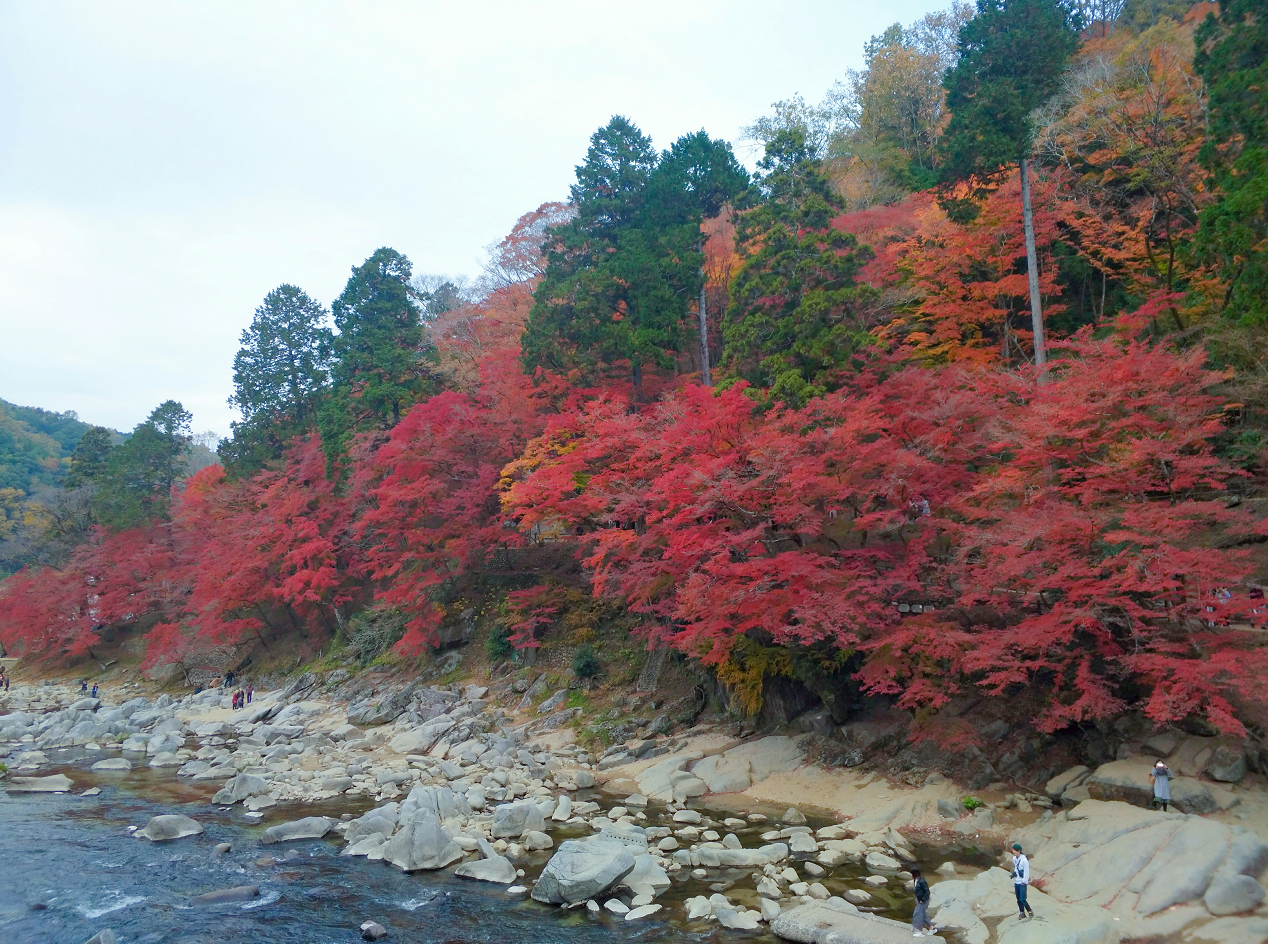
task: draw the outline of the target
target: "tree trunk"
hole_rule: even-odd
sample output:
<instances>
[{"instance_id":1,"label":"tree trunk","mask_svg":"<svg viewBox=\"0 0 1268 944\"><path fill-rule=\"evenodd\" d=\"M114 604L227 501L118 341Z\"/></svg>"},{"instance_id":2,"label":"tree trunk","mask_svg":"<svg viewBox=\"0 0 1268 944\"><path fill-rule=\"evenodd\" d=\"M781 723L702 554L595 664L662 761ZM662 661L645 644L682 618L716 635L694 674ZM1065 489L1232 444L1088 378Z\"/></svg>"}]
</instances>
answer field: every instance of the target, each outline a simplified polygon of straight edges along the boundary
<instances>
[{"instance_id":1,"label":"tree trunk","mask_svg":"<svg viewBox=\"0 0 1268 944\"><path fill-rule=\"evenodd\" d=\"M1034 345L1035 363L1040 369L1040 383L1046 377L1046 349L1039 283L1039 278L1031 199L1030 182L1027 159L1022 159L1020 163L1024 230Z\"/></svg>"},{"instance_id":2,"label":"tree trunk","mask_svg":"<svg viewBox=\"0 0 1268 944\"><path fill-rule=\"evenodd\" d=\"M701 384L707 387L711 386L710 365L710 356L708 338L708 331L706 311L706 282L704 270L702 265L700 272L701 278L701 286L699 296L698 311L701 351Z\"/></svg>"},{"instance_id":3,"label":"tree trunk","mask_svg":"<svg viewBox=\"0 0 1268 944\"><path fill-rule=\"evenodd\" d=\"M632 384L634 388L636 402L642 402L642 373L641 362L632 359L631 363L632 377Z\"/></svg>"}]
</instances>

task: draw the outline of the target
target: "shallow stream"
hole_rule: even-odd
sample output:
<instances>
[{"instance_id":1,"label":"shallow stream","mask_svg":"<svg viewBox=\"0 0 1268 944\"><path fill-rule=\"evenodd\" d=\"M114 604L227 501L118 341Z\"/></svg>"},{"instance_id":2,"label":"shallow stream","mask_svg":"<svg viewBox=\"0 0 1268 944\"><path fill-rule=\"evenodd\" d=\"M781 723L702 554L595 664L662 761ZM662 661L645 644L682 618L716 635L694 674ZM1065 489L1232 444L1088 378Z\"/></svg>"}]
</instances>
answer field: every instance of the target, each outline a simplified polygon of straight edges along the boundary
<instances>
[{"instance_id":1,"label":"shallow stream","mask_svg":"<svg viewBox=\"0 0 1268 944\"><path fill-rule=\"evenodd\" d=\"M258 822L209 802L217 786L178 781L172 768L156 770L140 765L125 773L90 772L88 766L103 755L50 751L55 763L38 774L66 773L75 783L75 794L0 794L0 941L4 944L80 944L102 928L112 928L122 944L328 944L359 941L358 925L370 918L390 928L389 942L532 944L536 942L748 942L776 940L767 932L740 932L683 920L682 899L718 889L748 907L757 907L750 869L710 875L711 882L678 882L657 900L666 907L657 915L637 922L541 905L523 896L508 896L501 886L456 878L446 871L405 874L382 862L338 855L342 843L337 838L262 846L258 839L266 826L307 815L359 814L372 805L367 800L273 808ZM175 812L195 817L207 831L202 835L157 845L129 836L127 826L143 826L152 815ZM190 899L205 892L242 885L259 885L261 896L249 902L198 907ZM885 889L872 889L879 913L906 920L911 905L897 880ZM848 866L833 869L821 881L834 893L863 885L864 869ZM550 855L544 852L523 863L530 883ZM763 824L740 836L746 846L760 844L757 834L771 827ZM927 871L948 858L930 851ZM76 795L92 785L103 791L93 798ZM218 856L215 845L230 842L233 851ZM571 832L555 830L556 845Z\"/></svg>"}]
</instances>

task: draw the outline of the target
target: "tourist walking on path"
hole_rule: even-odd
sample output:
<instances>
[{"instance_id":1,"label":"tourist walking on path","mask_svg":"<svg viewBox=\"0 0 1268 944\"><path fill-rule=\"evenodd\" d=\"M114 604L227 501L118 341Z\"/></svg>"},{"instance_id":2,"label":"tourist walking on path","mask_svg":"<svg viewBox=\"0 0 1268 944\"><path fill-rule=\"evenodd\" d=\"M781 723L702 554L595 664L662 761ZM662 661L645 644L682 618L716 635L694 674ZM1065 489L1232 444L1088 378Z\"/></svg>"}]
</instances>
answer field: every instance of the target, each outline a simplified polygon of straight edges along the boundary
<instances>
[{"instance_id":1,"label":"tourist walking on path","mask_svg":"<svg viewBox=\"0 0 1268 944\"><path fill-rule=\"evenodd\" d=\"M1161 758L1156 763L1150 774L1151 781L1153 786L1153 800L1150 807L1156 807L1160 802L1164 812L1167 812L1167 808L1171 798L1169 785L1172 774Z\"/></svg>"},{"instance_id":2,"label":"tourist walking on path","mask_svg":"<svg viewBox=\"0 0 1268 944\"><path fill-rule=\"evenodd\" d=\"M251 704L253 697L253 685L249 683L246 689L246 704Z\"/></svg>"},{"instance_id":3,"label":"tourist walking on path","mask_svg":"<svg viewBox=\"0 0 1268 944\"><path fill-rule=\"evenodd\" d=\"M1012 847L1013 851L1013 870L1012 874L1017 902L1019 909L1019 920L1034 916L1034 912L1027 902L1027 891L1030 880L1030 868L1028 858L1024 855L1020 844L1014 843Z\"/></svg>"},{"instance_id":4,"label":"tourist walking on path","mask_svg":"<svg viewBox=\"0 0 1268 944\"><path fill-rule=\"evenodd\" d=\"M926 929L932 937L938 931L929 920L927 914L927 907L930 900L930 887L917 868L911 870L914 881L913 889L915 900L912 922L914 937L923 937Z\"/></svg>"}]
</instances>

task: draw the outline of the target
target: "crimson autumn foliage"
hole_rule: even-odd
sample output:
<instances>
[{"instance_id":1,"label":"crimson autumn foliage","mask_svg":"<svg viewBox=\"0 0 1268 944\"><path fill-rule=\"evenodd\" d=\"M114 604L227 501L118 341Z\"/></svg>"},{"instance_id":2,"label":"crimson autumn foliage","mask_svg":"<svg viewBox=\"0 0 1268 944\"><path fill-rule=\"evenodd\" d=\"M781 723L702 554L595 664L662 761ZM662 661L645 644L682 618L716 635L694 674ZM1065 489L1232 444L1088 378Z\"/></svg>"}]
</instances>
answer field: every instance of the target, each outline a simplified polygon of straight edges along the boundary
<instances>
[{"instance_id":1,"label":"crimson autumn foliage","mask_svg":"<svg viewBox=\"0 0 1268 944\"><path fill-rule=\"evenodd\" d=\"M931 721L952 696L973 690L1004 696L1025 686L1048 693L1038 726L1046 730L1118 713L1131 687L1148 688L1146 711L1159 722L1201 713L1224 730L1239 730L1236 707L1263 700L1258 681L1266 664L1254 634L1237 625L1210 625L1211 590L1234 583L1250 568L1242 551L1199 540L1217 526L1229 535L1261 533L1253 518L1226 507L1225 492L1238 473L1212 454L1220 401L1204 392L1221 378L1202 369L1202 356L1121 340L1093 341L1085 334L1070 342L1048 385L1005 372L906 366L791 411L760 415L738 387L719 393L688 385L653 408L632 412L620 397L602 398L556 419L514 467L506 503L521 524L581 530L596 589L648 614L652 639L723 667L751 640L765 645L822 644L863 654L859 680L867 691L890 694ZM921 601L919 617L899 614L898 600Z\"/></svg>"}]
</instances>

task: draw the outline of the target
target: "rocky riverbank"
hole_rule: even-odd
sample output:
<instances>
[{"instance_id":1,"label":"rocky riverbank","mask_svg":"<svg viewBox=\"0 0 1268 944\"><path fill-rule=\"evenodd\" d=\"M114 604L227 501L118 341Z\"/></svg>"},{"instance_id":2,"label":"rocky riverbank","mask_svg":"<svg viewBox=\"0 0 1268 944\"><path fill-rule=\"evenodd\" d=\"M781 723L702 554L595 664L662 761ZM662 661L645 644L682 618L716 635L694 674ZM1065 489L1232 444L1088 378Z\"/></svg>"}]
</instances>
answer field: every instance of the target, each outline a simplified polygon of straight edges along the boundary
<instances>
[{"instance_id":1,"label":"rocky riverbank","mask_svg":"<svg viewBox=\"0 0 1268 944\"><path fill-rule=\"evenodd\" d=\"M751 931L767 925L778 936L797 941L885 940L910 930L876 913L905 906L911 866L919 860L935 886L932 912L947 934L969 944L1114 944L1122 938L1153 937L1249 944L1268 941L1268 916L1258 878L1268 861L1268 802L1257 783L1222 788L1193 776L1176 780L1177 797L1188 812L1153 813L1130 804L1145 795L1148 758L1131 756L1093 770L1077 766L1051 779L1044 790L982 791L975 810L957 786L935 771L910 786L856 768L826 768L806 762L812 735L736 738L708 724L623 742L599 757L574 744L566 690L541 699L477 685L430 687L411 684L346 704L305 675L238 711L221 692L149 698L133 685L87 699L66 685L25 686L11 693L0 721L0 750L10 791L71 791L70 778L41 773L64 747L100 751L99 776L144 763L196 784L211 782L215 802L278 821L264 832L265 844L338 836L344 855L365 856L410 872L443 869L554 905L630 921L656 917ZM954 849L1000 850L1016 838L1033 854L1035 922L1015 923L1008 873L956 865ZM337 797L361 798L374 807L359 817L280 816L305 804ZM196 834L198 823L151 823L138 834L159 842ZM1203 744L1177 739L1161 744L1182 772L1197 763ZM835 823L814 827L802 812L827 814ZM664 894L673 885L675 914L665 914Z\"/></svg>"}]
</instances>

